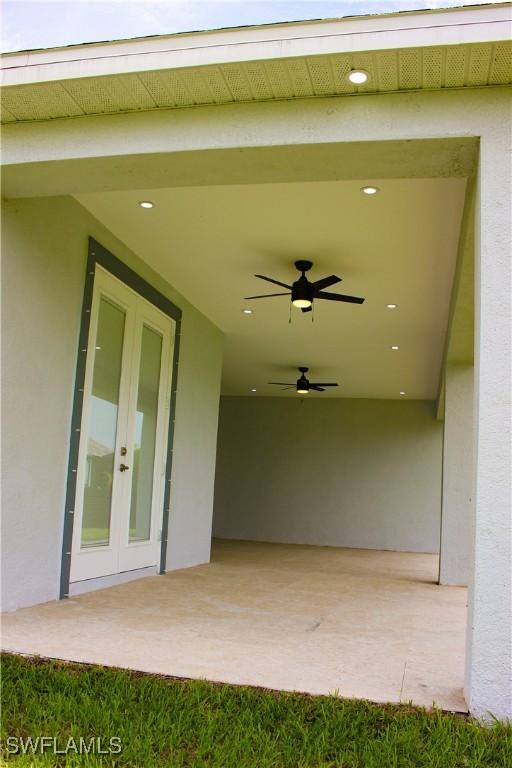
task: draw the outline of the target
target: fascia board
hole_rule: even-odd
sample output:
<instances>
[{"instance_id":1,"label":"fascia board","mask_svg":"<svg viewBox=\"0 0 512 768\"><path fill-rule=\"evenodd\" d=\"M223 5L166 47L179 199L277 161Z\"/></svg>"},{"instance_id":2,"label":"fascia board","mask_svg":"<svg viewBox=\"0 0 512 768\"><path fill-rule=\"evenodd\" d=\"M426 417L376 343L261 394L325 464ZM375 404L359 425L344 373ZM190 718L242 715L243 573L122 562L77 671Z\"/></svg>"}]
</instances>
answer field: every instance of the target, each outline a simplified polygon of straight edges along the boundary
<instances>
[{"instance_id":1,"label":"fascia board","mask_svg":"<svg viewBox=\"0 0 512 768\"><path fill-rule=\"evenodd\" d=\"M340 21L313 22L200 33L87 45L3 55L0 61L2 85L9 86L160 70L212 66L237 62L259 61L331 54L379 51L394 49L457 45L510 40L512 28L512 3L438 11L345 19Z\"/></svg>"}]
</instances>

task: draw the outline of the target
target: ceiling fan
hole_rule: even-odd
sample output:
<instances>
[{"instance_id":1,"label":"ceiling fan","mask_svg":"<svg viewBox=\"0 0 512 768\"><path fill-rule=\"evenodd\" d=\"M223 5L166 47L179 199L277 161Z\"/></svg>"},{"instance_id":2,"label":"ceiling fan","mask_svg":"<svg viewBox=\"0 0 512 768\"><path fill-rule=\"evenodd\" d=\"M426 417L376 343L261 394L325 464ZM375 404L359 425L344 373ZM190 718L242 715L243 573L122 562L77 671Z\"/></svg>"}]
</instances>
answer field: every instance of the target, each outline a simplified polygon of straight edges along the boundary
<instances>
[{"instance_id":1,"label":"ceiling fan","mask_svg":"<svg viewBox=\"0 0 512 768\"><path fill-rule=\"evenodd\" d=\"M245 297L246 300L256 299L284 295L291 295L292 304L304 312L311 312L314 299L324 299L334 301L362 304L364 302L364 298L328 292L323 289L341 281L341 278L334 275L329 276L311 283L307 278L305 273L311 269L313 265L312 261L302 260L295 261L295 266L302 274L292 285L288 285L280 281L259 274L254 276L287 289L287 292Z\"/></svg>"},{"instance_id":2,"label":"ceiling fan","mask_svg":"<svg viewBox=\"0 0 512 768\"><path fill-rule=\"evenodd\" d=\"M268 384L281 386L285 389L289 389L296 388L297 393L306 394L311 390L321 392L325 391L325 387L337 387L338 383L312 382L305 375L309 369L308 367L299 367L298 369L301 373L301 375L295 384L279 382L268 382Z\"/></svg>"}]
</instances>

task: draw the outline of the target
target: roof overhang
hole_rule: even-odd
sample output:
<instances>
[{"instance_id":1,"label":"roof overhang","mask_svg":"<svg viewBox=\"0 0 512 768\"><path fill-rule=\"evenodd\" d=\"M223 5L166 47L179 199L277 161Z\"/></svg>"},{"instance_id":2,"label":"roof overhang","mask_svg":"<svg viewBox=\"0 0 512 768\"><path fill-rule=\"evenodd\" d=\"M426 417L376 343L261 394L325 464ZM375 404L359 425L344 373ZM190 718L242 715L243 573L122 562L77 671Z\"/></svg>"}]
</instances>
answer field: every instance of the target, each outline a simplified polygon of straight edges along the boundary
<instances>
[{"instance_id":1,"label":"roof overhang","mask_svg":"<svg viewBox=\"0 0 512 768\"><path fill-rule=\"evenodd\" d=\"M501 4L273 25L173 35L6 54L1 57L2 85L2 121L10 122L212 104L324 96L501 85L510 83L512 67L511 2ZM357 87L348 82L347 75L352 68L365 68L370 75L367 85Z\"/></svg>"}]
</instances>

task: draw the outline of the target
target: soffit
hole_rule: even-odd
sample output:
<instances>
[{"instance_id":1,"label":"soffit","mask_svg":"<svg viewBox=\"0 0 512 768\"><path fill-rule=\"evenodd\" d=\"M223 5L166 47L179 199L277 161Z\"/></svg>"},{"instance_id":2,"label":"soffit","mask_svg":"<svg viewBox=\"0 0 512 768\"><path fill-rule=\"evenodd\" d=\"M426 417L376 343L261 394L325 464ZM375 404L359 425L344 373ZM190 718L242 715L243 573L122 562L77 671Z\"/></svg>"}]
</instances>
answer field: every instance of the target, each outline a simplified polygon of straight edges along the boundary
<instances>
[{"instance_id":1,"label":"soffit","mask_svg":"<svg viewBox=\"0 0 512 768\"><path fill-rule=\"evenodd\" d=\"M2 80L2 121L12 122L215 104L422 90L497 86L510 83L512 70L511 3L497 3L478 6L322 20L162 36L6 54L0 57ZM351 68L366 68L371 76L366 86L354 87L345 78Z\"/></svg>"},{"instance_id":2,"label":"soffit","mask_svg":"<svg viewBox=\"0 0 512 768\"><path fill-rule=\"evenodd\" d=\"M33 84L2 87L2 122L12 122L208 105L333 96L351 96L359 94L495 86L512 83L512 45L510 41L492 43L341 53L326 55L226 63L217 65L159 70L99 77L86 77ZM370 76L367 85L355 87L346 78L353 68L366 68Z\"/></svg>"}]
</instances>

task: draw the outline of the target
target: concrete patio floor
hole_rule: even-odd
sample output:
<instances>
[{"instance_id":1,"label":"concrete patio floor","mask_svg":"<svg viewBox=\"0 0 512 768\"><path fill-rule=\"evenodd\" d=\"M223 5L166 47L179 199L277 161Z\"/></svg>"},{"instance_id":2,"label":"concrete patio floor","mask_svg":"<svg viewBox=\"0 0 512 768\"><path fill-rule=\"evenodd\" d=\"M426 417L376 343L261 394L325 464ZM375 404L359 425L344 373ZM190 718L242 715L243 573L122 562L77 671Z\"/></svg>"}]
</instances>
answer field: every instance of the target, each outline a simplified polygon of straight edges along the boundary
<instances>
[{"instance_id":1,"label":"concrete patio floor","mask_svg":"<svg viewBox=\"0 0 512 768\"><path fill-rule=\"evenodd\" d=\"M462 693L464 666L466 606L466 588L436 586L438 559L435 555L231 541L215 541L212 550L212 563L148 578L2 615L2 647L8 651L130 668L148 672L320 694L338 692L339 696L363 698L378 702L407 702L457 711L468 711Z\"/></svg>"}]
</instances>

